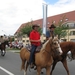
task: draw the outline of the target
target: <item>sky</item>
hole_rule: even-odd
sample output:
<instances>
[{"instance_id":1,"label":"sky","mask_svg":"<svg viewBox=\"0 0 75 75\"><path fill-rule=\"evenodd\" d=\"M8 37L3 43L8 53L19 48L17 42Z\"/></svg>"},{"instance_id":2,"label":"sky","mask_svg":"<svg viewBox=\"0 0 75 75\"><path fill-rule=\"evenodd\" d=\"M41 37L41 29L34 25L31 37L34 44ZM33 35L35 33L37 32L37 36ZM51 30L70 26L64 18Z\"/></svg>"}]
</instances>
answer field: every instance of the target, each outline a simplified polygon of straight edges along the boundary
<instances>
[{"instance_id":1,"label":"sky","mask_svg":"<svg viewBox=\"0 0 75 75\"><path fill-rule=\"evenodd\" d=\"M4 34L8 36L10 35L14 35L14 34L21 25L21 24L32 21L33 20L35 20L43 18L43 3L48 5L47 16L48 17L59 14L71 11L74 11L75 9L75 0L0 0L0 35L4 35Z\"/></svg>"}]
</instances>

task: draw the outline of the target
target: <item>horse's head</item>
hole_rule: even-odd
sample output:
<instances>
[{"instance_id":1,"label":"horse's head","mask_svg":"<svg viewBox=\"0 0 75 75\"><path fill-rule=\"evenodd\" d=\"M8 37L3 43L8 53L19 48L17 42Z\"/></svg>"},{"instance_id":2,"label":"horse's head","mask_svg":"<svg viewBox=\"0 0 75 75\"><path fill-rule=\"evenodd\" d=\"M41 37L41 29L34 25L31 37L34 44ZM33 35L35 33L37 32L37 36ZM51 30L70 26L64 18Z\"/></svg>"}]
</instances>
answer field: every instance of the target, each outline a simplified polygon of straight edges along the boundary
<instances>
[{"instance_id":1,"label":"horse's head","mask_svg":"<svg viewBox=\"0 0 75 75\"><path fill-rule=\"evenodd\" d=\"M63 53L61 49L58 37L50 37L50 44L52 48L52 49L56 54L61 55Z\"/></svg>"}]
</instances>

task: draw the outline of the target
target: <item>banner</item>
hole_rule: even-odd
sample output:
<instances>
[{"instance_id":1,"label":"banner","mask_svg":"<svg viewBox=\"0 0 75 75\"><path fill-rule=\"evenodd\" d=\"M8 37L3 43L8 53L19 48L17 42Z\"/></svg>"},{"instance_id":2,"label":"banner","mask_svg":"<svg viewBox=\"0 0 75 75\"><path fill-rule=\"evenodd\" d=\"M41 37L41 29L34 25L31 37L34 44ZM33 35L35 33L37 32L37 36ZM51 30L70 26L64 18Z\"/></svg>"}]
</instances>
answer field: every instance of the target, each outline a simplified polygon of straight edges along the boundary
<instances>
[{"instance_id":1,"label":"banner","mask_svg":"<svg viewBox=\"0 0 75 75\"><path fill-rule=\"evenodd\" d=\"M43 31L43 34L46 34L47 24L47 4L43 4L43 27L42 25L43 29L42 27Z\"/></svg>"}]
</instances>

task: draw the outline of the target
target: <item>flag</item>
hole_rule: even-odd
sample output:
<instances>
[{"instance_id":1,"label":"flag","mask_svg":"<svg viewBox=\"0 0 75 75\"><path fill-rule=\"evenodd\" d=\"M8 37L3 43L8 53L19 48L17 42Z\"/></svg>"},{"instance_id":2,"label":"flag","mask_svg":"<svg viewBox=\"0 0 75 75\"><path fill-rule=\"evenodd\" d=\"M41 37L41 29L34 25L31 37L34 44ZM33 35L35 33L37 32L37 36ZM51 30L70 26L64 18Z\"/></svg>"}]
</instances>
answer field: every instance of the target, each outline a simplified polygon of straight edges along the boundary
<instances>
[{"instance_id":1,"label":"flag","mask_svg":"<svg viewBox=\"0 0 75 75\"><path fill-rule=\"evenodd\" d=\"M42 27L43 31L43 34L46 34L47 24L47 4L43 4L43 27L42 25L43 29Z\"/></svg>"}]
</instances>

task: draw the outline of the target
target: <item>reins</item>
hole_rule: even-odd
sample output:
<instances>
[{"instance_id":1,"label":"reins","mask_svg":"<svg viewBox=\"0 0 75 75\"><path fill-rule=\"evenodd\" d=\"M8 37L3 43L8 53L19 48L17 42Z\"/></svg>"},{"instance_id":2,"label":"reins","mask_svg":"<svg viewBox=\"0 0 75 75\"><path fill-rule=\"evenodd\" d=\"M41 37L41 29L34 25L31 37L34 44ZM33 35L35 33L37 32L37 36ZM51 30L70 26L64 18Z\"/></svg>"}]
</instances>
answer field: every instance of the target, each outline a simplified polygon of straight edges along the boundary
<instances>
[{"instance_id":1,"label":"reins","mask_svg":"<svg viewBox=\"0 0 75 75\"><path fill-rule=\"evenodd\" d=\"M49 55L52 53L45 50Z\"/></svg>"}]
</instances>

